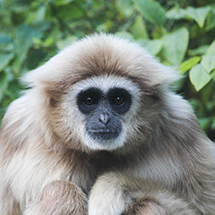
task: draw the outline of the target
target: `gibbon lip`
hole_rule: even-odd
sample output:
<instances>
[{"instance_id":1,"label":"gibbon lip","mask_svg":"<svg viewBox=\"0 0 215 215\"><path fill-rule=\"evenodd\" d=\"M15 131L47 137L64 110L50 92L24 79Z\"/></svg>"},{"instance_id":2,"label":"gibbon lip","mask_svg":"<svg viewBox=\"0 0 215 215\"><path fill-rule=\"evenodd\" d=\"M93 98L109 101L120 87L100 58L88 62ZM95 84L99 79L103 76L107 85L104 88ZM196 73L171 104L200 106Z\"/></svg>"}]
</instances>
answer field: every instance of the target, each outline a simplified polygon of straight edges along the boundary
<instances>
[{"instance_id":1,"label":"gibbon lip","mask_svg":"<svg viewBox=\"0 0 215 215\"><path fill-rule=\"evenodd\" d=\"M107 133L114 132L109 129L90 129L89 132L98 133Z\"/></svg>"},{"instance_id":2,"label":"gibbon lip","mask_svg":"<svg viewBox=\"0 0 215 215\"><path fill-rule=\"evenodd\" d=\"M119 134L116 130L110 129L92 129L88 130L88 132L93 139L98 140L103 140L101 141L109 140L117 138Z\"/></svg>"}]
</instances>

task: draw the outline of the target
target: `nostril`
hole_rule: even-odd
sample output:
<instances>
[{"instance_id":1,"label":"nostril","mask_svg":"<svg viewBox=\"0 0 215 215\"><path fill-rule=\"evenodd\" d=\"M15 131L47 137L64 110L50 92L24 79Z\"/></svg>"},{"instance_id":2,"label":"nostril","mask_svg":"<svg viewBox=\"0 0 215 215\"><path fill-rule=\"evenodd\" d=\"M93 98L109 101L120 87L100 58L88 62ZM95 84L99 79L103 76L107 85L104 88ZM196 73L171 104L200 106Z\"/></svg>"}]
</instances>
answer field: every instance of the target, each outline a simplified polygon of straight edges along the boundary
<instances>
[{"instance_id":1,"label":"nostril","mask_svg":"<svg viewBox=\"0 0 215 215\"><path fill-rule=\"evenodd\" d=\"M100 115L99 120L100 122L106 125L110 120L110 117L108 113L104 113Z\"/></svg>"}]
</instances>

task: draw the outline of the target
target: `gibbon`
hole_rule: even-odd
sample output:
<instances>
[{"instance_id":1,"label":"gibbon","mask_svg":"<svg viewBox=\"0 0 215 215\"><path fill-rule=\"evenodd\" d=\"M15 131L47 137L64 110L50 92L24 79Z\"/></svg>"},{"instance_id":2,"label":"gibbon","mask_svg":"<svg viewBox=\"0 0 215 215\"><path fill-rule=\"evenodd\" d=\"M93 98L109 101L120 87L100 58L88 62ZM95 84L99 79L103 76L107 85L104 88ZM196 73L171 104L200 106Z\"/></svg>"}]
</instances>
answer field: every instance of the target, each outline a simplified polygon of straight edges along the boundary
<instances>
[{"instance_id":1,"label":"gibbon","mask_svg":"<svg viewBox=\"0 0 215 215\"><path fill-rule=\"evenodd\" d=\"M0 214L5 215L78 215L135 215L145 214L156 215L210 215L215 214L215 172L214 145L202 131L190 105L180 96L175 94L171 88L171 84L180 78L175 70L161 64L139 45L112 35L102 33L86 37L66 48L40 67L26 74L23 78L23 82L27 84L27 89L20 98L12 102L7 111L3 120L0 135Z\"/></svg>"}]
</instances>

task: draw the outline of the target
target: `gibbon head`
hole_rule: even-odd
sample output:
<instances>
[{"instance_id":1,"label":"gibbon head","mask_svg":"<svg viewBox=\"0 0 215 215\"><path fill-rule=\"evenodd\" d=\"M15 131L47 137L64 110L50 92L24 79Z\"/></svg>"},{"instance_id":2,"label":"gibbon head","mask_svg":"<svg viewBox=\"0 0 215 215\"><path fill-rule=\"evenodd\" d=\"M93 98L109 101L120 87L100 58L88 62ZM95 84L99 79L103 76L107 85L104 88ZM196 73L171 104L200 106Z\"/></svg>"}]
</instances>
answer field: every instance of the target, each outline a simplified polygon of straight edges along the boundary
<instances>
[{"instance_id":1,"label":"gibbon head","mask_svg":"<svg viewBox=\"0 0 215 215\"><path fill-rule=\"evenodd\" d=\"M166 90L166 84L177 79L177 75L170 69L160 64L149 54L144 49L138 45L112 35L100 34L96 34L85 38L68 47L52 58L42 66L26 75L25 80L32 89L29 91L36 100L35 105L35 114L39 115L40 121L47 130L58 139L55 144L64 144L70 148L83 150L88 152L98 150L120 150L118 151L130 150L143 142L153 127L157 116L161 110L161 105L162 97Z\"/></svg>"}]
</instances>

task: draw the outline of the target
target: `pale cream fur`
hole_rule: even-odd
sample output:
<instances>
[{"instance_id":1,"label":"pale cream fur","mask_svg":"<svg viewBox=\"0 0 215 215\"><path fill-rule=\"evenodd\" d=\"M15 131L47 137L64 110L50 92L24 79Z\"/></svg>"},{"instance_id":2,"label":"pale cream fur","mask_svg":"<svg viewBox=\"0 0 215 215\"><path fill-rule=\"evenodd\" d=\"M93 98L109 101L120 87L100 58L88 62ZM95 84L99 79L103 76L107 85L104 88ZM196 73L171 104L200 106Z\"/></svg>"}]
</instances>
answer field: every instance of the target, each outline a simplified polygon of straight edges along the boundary
<instances>
[{"instance_id":1,"label":"pale cream fur","mask_svg":"<svg viewBox=\"0 0 215 215\"><path fill-rule=\"evenodd\" d=\"M23 80L29 87L20 98L14 101L9 107L3 120L0 136L0 215L59 215L80 214L98 215L141 214L210 215L215 214L215 180L214 145L203 133L189 104L169 89L169 84L178 79L178 75L174 70L159 63L139 45L111 35L101 34L96 34L85 38L68 47L52 58L42 66L28 73ZM109 141L105 147L91 140L85 132L85 125L86 117L77 109L76 98L78 93L82 90L95 86L105 92L114 87L125 88L132 96L132 104L128 113L123 116L123 131L117 139Z\"/></svg>"}]
</instances>

